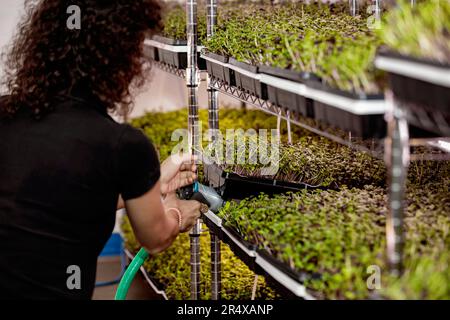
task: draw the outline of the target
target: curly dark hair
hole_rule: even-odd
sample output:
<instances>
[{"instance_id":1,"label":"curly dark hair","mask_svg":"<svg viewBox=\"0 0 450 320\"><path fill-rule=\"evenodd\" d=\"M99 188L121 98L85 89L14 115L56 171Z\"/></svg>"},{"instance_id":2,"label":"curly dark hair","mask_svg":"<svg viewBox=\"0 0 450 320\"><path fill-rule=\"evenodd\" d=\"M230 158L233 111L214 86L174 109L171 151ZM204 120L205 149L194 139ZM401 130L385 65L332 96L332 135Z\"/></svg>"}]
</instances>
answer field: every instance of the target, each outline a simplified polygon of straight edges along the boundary
<instances>
[{"instance_id":1,"label":"curly dark hair","mask_svg":"<svg viewBox=\"0 0 450 320\"><path fill-rule=\"evenodd\" d=\"M4 101L0 106L0 114L12 116L21 108L30 108L37 119L52 109L52 99L56 96L69 93L79 82L88 85L93 94L111 111L115 110L120 114L127 113L131 104L130 93L130 83L138 87L142 85L146 74L142 57L143 43L146 36L160 28L160 6L156 0L27 0L25 4L26 14L19 26L7 54L4 55L6 74L4 85L9 92ZM70 5L77 5L81 10L81 29L68 29L67 21L70 16L67 12Z\"/></svg>"}]
</instances>

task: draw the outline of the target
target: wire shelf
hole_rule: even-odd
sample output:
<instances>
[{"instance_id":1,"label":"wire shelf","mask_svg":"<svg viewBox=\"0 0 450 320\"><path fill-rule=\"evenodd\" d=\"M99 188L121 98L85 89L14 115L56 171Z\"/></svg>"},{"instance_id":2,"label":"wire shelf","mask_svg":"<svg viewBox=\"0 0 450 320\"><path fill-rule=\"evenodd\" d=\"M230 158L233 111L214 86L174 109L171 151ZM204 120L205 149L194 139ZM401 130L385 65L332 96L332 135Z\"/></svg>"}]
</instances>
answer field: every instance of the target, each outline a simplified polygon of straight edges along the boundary
<instances>
[{"instance_id":1,"label":"wire shelf","mask_svg":"<svg viewBox=\"0 0 450 320\"><path fill-rule=\"evenodd\" d=\"M296 118L291 116L288 111L275 105L268 101L255 96L239 89L239 88L225 84L224 82L217 79L210 79L210 86L222 93L258 108L267 113L281 118L289 122L307 130L336 142L347 146L359 151L368 153L377 158L382 159L383 152L382 151L383 145L380 139L363 140L352 137L351 133L341 131L339 135L326 131L317 121L310 119L306 119L299 117Z\"/></svg>"},{"instance_id":2,"label":"wire shelf","mask_svg":"<svg viewBox=\"0 0 450 320\"><path fill-rule=\"evenodd\" d=\"M182 79L186 79L186 70L182 69L179 69L171 65L169 65L163 62L152 60L150 60L151 64L159 69L163 71L174 75Z\"/></svg>"}]
</instances>

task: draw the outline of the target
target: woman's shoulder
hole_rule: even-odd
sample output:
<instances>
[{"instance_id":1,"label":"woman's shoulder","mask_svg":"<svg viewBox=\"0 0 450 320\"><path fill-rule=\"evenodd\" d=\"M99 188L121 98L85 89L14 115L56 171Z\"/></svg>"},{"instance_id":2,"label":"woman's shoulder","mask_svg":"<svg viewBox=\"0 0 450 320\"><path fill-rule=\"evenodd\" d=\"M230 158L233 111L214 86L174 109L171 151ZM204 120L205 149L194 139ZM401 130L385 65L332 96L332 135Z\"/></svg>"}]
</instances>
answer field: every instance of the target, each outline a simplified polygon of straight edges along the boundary
<instances>
[{"instance_id":1,"label":"woman's shoulder","mask_svg":"<svg viewBox=\"0 0 450 320\"><path fill-rule=\"evenodd\" d=\"M121 136L120 140L121 144L132 145L145 146L145 147L149 145L150 141L141 129L136 128L126 123L121 123L123 124L118 124L120 127L121 132Z\"/></svg>"}]
</instances>

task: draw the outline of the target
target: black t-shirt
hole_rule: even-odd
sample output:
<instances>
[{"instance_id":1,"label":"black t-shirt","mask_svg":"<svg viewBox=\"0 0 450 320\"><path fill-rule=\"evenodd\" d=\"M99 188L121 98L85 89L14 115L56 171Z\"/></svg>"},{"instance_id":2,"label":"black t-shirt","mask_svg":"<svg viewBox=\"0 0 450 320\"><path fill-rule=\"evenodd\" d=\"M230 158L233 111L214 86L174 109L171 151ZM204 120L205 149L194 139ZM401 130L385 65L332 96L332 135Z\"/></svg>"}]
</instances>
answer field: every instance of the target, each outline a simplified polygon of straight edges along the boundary
<instances>
[{"instance_id":1,"label":"black t-shirt","mask_svg":"<svg viewBox=\"0 0 450 320\"><path fill-rule=\"evenodd\" d=\"M0 298L61 299L91 299L95 281L97 258L113 229L119 193L126 200L141 196L153 187L160 175L159 162L154 148L142 132L127 125L119 124L107 115L106 108L84 89L59 100L54 109L40 120L33 119L27 111L20 111L13 120L0 120ZM81 289L76 288L77 274L81 275Z\"/></svg>"}]
</instances>

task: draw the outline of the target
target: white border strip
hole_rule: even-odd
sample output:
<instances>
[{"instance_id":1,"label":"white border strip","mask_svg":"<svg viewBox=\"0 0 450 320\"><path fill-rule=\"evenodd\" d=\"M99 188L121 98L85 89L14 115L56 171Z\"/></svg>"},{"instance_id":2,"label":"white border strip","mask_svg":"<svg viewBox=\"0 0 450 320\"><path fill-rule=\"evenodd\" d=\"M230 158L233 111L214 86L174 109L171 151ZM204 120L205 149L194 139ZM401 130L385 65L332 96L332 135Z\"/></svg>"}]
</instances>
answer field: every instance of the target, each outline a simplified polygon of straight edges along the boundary
<instances>
[{"instance_id":1,"label":"white border strip","mask_svg":"<svg viewBox=\"0 0 450 320\"><path fill-rule=\"evenodd\" d=\"M225 229L222 229L223 232L236 244L249 256L252 257L256 257L256 251L247 249L244 245L243 245L231 234Z\"/></svg>"},{"instance_id":2,"label":"white border strip","mask_svg":"<svg viewBox=\"0 0 450 320\"><path fill-rule=\"evenodd\" d=\"M284 273L275 267L260 255L257 255L256 259L256 263L259 265L279 283L292 292L297 296L305 299L306 300L317 300L309 294L304 286L297 282L292 279Z\"/></svg>"},{"instance_id":3,"label":"white border strip","mask_svg":"<svg viewBox=\"0 0 450 320\"><path fill-rule=\"evenodd\" d=\"M238 72L246 76L257 80L261 80L261 74L256 74L248 71L241 68L228 63L224 63L209 57L203 54L201 54L201 58L210 61L228 68Z\"/></svg>"},{"instance_id":4,"label":"white border strip","mask_svg":"<svg viewBox=\"0 0 450 320\"><path fill-rule=\"evenodd\" d=\"M188 49L188 45L179 45L177 46L165 44L151 39L145 39L144 41L144 45L148 46L152 46L158 48L170 51L172 52L187 53ZM200 51L203 47L204 46L197 46L197 50Z\"/></svg>"},{"instance_id":5,"label":"white border strip","mask_svg":"<svg viewBox=\"0 0 450 320\"><path fill-rule=\"evenodd\" d=\"M375 58L375 64L377 68L390 72L401 75L443 86L450 88L450 68L442 68L417 62L409 61L404 59L380 56Z\"/></svg>"},{"instance_id":6,"label":"white border strip","mask_svg":"<svg viewBox=\"0 0 450 320\"><path fill-rule=\"evenodd\" d=\"M317 89L311 88L303 84L261 73L262 74L256 74L252 73L230 64L221 62L206 56L202 54L201 57L204 59L215 63L236 71L244 75L260 81L271 86L297 94L335 107L357 115L371 115L384 114L387 109L386 106L385 101L381 99L377 100L364 100L354 99Z\"/></svg>"},{"instance_id":7,"label":"white border strip","mask_svg":"<svg viewBox=\"0 0 450 320\"><path fill-rule=\"evenodd\" d=\"M294 93L332 106L357 115L369 115L384 114L386 110L386 105L384 99L372 100L366 100L354 99L322 90L309 87L304 84L298 83L292 81L279 78L265 74L261 74L261 82L265 83L274 87Z\"/></svg>"},{"instance_id":8,"label":"white border strip","mask_svg":"<svg viewBox=\"0 0 450 320\"><path fill-rule=\"evenodd\" d=\"M222 226L222 219L220 218L211 211L209 211L203 214L209 219L217 226L221 228Z\"/></svg>"}]
</instances>

